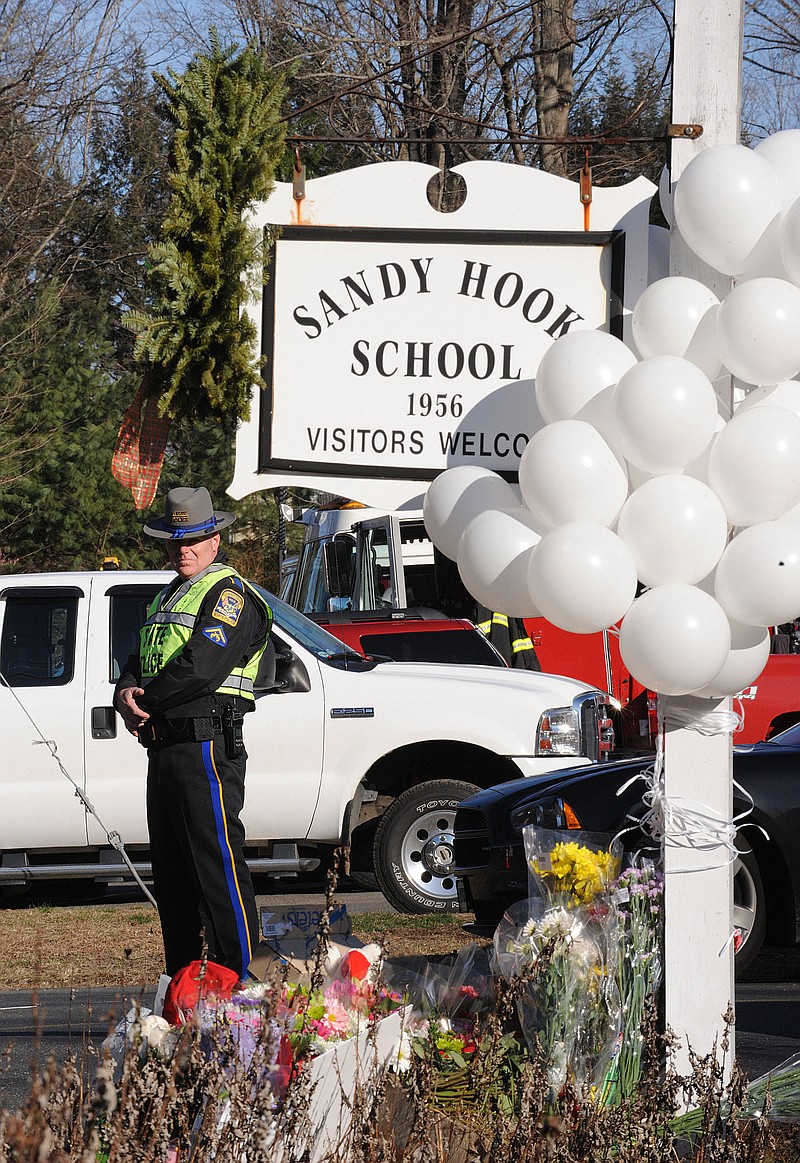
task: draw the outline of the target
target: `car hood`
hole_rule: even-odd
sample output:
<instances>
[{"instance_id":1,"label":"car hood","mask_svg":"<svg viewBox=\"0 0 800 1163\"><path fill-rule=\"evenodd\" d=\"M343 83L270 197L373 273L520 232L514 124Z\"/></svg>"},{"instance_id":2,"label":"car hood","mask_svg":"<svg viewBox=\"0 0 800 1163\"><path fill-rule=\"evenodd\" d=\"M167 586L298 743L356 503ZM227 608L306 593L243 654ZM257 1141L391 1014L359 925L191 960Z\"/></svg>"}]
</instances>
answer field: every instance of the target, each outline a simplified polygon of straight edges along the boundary
<instances>
[{"instance_id":1,"label":"car hood","mask_svg":"<svg viewBox=\"0 0 800 1163\"><path fill-rule=\"evenodd\" d=\"M554 788L570 784L577 780L589 780L599 775L609 779L618 778L620 786L627 780L644 770L652 763L651 759L640 757L636 759L612 760L598 764L584 765L558 769L535 776L515 780L488 788L463 801L461 806L484 810L489 806L502 804L504 810L511 811L527 802L537 800L546 792L552 792Z\"/></svg>"},{"instance_id":2,"label":"car hood","mask_svg":"<svg viewBox=\"0 0 800 1163\"><path fill-rule=\"evenodd\" d=\"M427 662L421 663L384 661L373 673L378 677L383 674L391 674L393 683L400 677L410 683L418 683L421 679L433 684L459 682L485 686L490 684L510 692L518 691L523 694L537 694L546 700L547 707L570 706L574 697L596 689L579 680L532 671L487 665L439 663Z\"/></svg>"}]
</instances>

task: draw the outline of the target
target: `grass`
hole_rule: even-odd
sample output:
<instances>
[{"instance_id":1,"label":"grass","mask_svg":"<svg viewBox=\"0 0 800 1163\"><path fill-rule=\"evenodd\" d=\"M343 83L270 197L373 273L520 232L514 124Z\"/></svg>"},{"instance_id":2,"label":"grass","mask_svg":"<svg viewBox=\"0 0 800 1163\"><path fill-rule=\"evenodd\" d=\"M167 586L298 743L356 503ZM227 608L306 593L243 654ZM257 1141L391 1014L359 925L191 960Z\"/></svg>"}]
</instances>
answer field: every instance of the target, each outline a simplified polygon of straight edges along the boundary
<instances>
[{"instance_id":1,"label":"grass","mask_svg":"<svg viewBox=\"0 0 800 1163\"><path fill-rule=\"evenodd\" d=\"M25 990L31 988L60 988L76 986L143 986L156 983L163 968L163 949L156 910L138 904L61 907L42 906L4 910L0 927L0 990ZM391 956L448 954L474 938L463 930L463 916L406 916L392 913L352 914L351 921L354 933L364 942L384 942Z\"/></svg>"}]
</instances>

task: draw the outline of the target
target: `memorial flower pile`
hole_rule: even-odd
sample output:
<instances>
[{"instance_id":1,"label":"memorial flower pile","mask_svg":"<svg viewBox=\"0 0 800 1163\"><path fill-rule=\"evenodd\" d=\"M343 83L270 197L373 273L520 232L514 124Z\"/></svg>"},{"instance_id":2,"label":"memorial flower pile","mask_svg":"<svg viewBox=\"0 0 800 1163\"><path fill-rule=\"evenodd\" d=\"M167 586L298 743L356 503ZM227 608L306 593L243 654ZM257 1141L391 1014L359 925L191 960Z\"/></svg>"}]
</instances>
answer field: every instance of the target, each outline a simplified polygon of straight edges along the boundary
<instances>
[{"instance_id":1,"label":"memorial flower pile","mask_svg":"<svg viewBox=\"0 0 800 1163\"><path fill-rule=\"evenodd\" d=\"M174 1022L148 1012L132 1012L105 1045L112 1057L118 1057L126 1042L137 1045L140 1059L152 1056L169 1063L178 1047L183 1029L199 1031L201 1049L209 1056L223 1052L234 1069L249 1069L255 1059L269 1067L269 1083L275 1094L281 1094L291 1077L300 1071L304 1061L324 1052L332 1044L352 1038L403 1005L401 994L376 982L376 975L365 971L361 977L348 977L346 973L320 974L320 983L279 981L239 983L235 988L203 988L203 971L210 968L209 980L214 980L213 967L197 964L195 990L184 993L183 1006L168 1008Z\"/></svg>"}]
</instances>

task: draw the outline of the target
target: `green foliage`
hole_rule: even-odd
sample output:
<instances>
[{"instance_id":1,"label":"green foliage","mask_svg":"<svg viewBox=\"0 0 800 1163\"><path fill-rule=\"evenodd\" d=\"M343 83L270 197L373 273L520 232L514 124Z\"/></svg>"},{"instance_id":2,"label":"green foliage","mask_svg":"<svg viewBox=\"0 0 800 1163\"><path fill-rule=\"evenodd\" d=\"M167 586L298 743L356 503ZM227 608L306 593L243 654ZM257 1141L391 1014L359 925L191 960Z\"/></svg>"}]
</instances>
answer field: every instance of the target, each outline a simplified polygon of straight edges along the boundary
<instances>
[{"instance_id":1,"label":"green foliage","mask_svg":"<svg viewBox=\"0 0 800 1163\"><path fill-rule=\"evenodd\" d=\"M159 90L152 81L141 48L135 48L126 62L109 104L100 111L92 137L93 176L86 201L88 209L82 226L86 235L85 250L92 261L82 276L82 284L107 303L114 322L113 339L121 365L132 368L133 336L119 324L129 310L146 310L149 306L145 284L145 267L149 245L157 239L169 200L168 158L173 132L159 103Z\"/></svg>"},{"instance_id":2,"label":"green foliage","mask_svg":"<svg viewBox=\"0 0 800 1163\"><path fill-rule=\"evenodd\" d=\"M156 78L166 97L175 132L170 179L171 199L158 242L150 247L149 284L155 300L154 316L133 312L127 321L138 333L136 354L149 362L159 383L160 410L174 418L247 417L251 390L261 384L260 361L254 353L255 327L241 311L249 296L246 275L263 261L260 234L244 218L249 205L268 196L282 151L284 132L277 117L284 90L283 78L269 70L251 47L239 52L223 47L212 29L209 52L196 55L183 74Z\"/></svg>"},{"instance_id":3,"label":"green foliage","mask_svg":"<svg viewBox=\"0 0 800 1163\"><path fill-rule=\"evenodd\" d=\"M120 418L132 392L131 377L114 378L106 369L112 354L105 331L103 315L74 296L63 298L54 290L60 309L52 312L45 323L37 313L36 340L14 365L0 368L0 389L14 396L17 406L4 420L2 446L12 450L14 470L0 480L0 569L4 572L96 568L105 554L118 556L124 568L153 564L149 547L142 549L139 518L132 510L127 493L110 477L109 466ZM24 457L19 456L20 447L27 449Z\"/></svg>"}]
</instances>

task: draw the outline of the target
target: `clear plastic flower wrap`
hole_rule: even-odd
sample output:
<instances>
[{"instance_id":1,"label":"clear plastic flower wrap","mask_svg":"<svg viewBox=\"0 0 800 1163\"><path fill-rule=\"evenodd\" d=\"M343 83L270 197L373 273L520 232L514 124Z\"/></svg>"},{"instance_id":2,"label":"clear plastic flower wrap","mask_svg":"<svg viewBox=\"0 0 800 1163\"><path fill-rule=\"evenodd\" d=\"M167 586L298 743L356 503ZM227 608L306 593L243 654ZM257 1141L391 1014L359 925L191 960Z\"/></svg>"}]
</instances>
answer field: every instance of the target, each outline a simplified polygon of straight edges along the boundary
<instances>
[{"instance_id":1,"label":"clear plastic flower wrap","mask_svg":"<svg viewBox=\"0 0 800 1163\"><path fill-rule=\"evenodd\" d=\"M554 1097L568 1080L580 1093L589 1093L601 1083L618 1048L621 1025L621 1006L615 976L615 964L608 959L608 951L616 948L612 933L616 923L612 910L607 910L600 923L596 915L596 905L576 906L554 903L543 894L509 908L495 933L493 963L496 971L507 977L522 977L517 1013L530 1052L544 1059Z\"/></svg>"},{"instance_id":2,"label":"clear plastic flower wrap","mask_svg":"<svg viewBox=\"0 0 800 1163\"><path fill-rule=\"evenodd\" d=\"M488 951L475 941L461 947L456 956L439 958L420 957L410 963L408 958L396 961L388 958L384 966L384 981L407 998L415 1014L427 1017L434 1015L457 1019L475 1015L489 1008L493 999L492 975Z\"/></svg>"}]
</instances>

